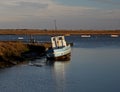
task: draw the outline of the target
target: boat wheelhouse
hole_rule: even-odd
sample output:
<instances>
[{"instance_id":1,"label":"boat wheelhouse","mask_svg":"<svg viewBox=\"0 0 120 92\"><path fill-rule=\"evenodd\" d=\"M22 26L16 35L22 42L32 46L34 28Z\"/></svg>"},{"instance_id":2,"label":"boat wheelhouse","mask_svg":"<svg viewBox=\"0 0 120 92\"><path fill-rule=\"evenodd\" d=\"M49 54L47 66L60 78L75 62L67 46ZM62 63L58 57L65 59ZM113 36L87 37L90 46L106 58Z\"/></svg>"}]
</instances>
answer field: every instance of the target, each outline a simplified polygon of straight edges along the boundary
<instances>
[{"instance_id":1,"label":"boat wheelhouse","mask_svg":"<svg viewBox=\"0 0 120 92\"><path fill-rule=\"evenodd\" d=\"M53 36L55 37L51 37L52 47L47 50L47 55L46 53L47 59L61 60L66 60L70 58L71 51L71 47L69 43L68 45L65 40L65 37L63 36Z\"/></svg>"}]
</instances>

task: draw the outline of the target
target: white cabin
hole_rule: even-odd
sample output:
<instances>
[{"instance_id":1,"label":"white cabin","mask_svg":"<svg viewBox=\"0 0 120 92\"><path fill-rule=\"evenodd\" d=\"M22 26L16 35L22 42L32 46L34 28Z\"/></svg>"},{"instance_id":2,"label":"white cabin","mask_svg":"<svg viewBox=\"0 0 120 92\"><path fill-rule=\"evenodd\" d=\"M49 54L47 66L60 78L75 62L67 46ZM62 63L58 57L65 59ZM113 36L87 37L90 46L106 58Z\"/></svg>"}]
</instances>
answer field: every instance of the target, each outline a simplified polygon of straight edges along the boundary
<instances>
[{"instance_id":1,"label":"white cabin","mask_svg":"<svg viewBox=\"0 0 120 92\"><path fill-rule=\"evenodd\" d=\"M64 36L57 36L55 37L51 37L52 47L53 48L63 47L67 46Z\"/></svg>"}]
</instances>

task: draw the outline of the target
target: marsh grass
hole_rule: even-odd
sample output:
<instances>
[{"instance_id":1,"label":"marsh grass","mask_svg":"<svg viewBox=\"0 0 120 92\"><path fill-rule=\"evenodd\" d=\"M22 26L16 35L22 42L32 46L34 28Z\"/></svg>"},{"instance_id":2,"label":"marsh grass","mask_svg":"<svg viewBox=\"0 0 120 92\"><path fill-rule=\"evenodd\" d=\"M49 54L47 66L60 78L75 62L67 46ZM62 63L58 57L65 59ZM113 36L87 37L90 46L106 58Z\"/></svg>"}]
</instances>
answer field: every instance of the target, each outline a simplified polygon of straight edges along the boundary
<instances>
[{"instance_id":1,"label":"marsh grass","mask_svg":"<svg viewBox=\"0 0 120 92\"><path fill-rule=\"evenodd\" d=\"M44 45L28 44L23 43L19 41L13 41L15 42L11 41L8 41L4 42L6 41L1 41L0 44L0 68L9 66L19 64L19 63L27 60L37 58L35 57L40 57L44 55L45 55L45 51L46 47L44 46L46 46L44 43Z\"/></svg>"},{"instance_id":2,"label":"marsh grass","mask_svg":"<svg viewBox=\"0 0 120 92\"><path fill-rule=\"evenodd\" d=\"M18 57L18 60L21 56L21 53L28 51L28 49L26 45L20 42L0 42L0 61L7 61L16 60Z\"/></svg>"}]
</instances>

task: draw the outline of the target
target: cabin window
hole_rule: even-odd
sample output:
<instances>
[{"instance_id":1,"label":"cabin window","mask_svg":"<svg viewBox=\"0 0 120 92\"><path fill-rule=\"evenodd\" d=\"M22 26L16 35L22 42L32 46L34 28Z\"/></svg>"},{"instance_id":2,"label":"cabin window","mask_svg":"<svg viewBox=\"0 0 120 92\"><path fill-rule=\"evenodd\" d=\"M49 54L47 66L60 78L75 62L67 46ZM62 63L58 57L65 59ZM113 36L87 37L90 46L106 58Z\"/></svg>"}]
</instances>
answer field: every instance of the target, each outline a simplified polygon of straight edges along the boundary
<instances>
[{"instance_id":1,"label":"cabin window","mask_svg":"<svg viewBox=\"0 0 120 92\"><path fill-rule=\"evenodd\" d=\"M55 38L53 38L53 41L55 41Z\"/></svg>"},{"instance_id":2,"label":"cabin window","mask_svg":"<svg viewBox=\"0 0 120 92\"><path fill-rule=\"evenodd\" d=\"M62 40L62 37L59 37L59 40Z\"/></svg>"}]
</instances>

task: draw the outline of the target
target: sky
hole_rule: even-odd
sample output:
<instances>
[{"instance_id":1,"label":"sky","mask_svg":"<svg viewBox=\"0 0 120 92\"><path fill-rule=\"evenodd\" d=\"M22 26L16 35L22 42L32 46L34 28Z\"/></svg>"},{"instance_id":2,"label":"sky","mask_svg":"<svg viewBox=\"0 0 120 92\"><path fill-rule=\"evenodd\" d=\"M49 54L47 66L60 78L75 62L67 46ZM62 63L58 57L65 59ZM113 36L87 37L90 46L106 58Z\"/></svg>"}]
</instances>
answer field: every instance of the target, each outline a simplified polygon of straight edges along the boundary
<instances>
[{"instance_id":1,"label":"sky","mask_svg":"<svg viewBox=\"0 0 120 92\"><path fill-rule=\"evenodd\" d=\"M0 29L44 29L54 29L55 27L55 23L54 21L56 20L57 29L77 30L81 29L85 30L84 29L92 30L90 29L97 30L115 30L120 29L120 0L0 0Z\"/></svg>"}]
</instances>

